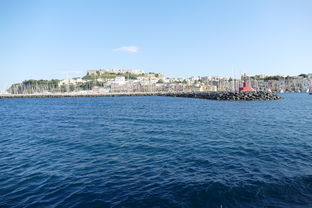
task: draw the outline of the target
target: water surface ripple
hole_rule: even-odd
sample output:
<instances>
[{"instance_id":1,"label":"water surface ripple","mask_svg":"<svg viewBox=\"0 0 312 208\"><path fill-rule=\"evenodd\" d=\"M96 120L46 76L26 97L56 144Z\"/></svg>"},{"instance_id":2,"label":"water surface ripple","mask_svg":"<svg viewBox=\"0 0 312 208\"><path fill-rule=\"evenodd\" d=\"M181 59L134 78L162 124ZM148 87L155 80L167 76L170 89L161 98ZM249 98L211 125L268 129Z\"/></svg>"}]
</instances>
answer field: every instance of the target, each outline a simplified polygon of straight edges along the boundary
<instances>
[{"instance_id":1,"label":"water surface ripple","mask_svg":"<svg viewBox=\"0 0 312 208\"><path fill-rule=\"evenodd\" d=\"M145 208L155 207L182 208L200 207L225 208L236 207L312 207L312 96L305 94L283 94L286 99L277 101L233 102L182 98L160 97L67 98L51 99L0 99L0 207L67 207L135 207Z\"/></svg>"}]
</instances>

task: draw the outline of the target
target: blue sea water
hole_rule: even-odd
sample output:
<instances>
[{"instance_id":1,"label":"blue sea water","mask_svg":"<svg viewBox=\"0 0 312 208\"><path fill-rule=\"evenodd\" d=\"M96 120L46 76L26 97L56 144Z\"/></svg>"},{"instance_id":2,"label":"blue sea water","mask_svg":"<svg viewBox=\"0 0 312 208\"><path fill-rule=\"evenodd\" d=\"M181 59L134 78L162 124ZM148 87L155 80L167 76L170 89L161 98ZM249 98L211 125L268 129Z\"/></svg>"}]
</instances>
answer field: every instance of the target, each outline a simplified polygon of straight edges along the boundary
<instances>
[{"instance_id":1,"label":"blue sea water","mask_svg":"<svg viewBox=\"0 0 312 208\"><path fill-rule=\"evenodd\" d=\"M312 96L305 94L282 94L285 99L277 101L251 101L247 102L215 101L199 99L162 97L61 98L25 99L0 99L0 208L13 207L107 207L122 208L181 207L185 208L280 207L312 207Z\"/></svg>"}]
</instances>

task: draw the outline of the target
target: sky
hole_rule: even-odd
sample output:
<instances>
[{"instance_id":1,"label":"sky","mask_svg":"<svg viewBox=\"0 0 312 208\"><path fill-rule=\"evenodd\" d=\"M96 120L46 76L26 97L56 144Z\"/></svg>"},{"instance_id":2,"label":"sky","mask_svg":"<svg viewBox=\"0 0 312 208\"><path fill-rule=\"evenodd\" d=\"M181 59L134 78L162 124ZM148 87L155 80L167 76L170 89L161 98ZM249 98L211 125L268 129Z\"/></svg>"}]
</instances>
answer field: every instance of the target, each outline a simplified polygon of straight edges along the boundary
<instances>
[{"instance_id":1,"label":"sky","mask_svg":"<svg viewBox=\"0 0 312 208\"><path fill-rule=\"evenodd\" d=\"M14 83L29 79L43 79L79 77L83 76L86 70L94 69L119 68L141 69L147 72L160 72L169 77L210 76L238 76L243 73L252 74L267 74L296 75L300 73L312 73L312 0L169 0L56 0L40 0L36 1L28 0L0 0L0 92Z\"/></svg>"}]
</instances>

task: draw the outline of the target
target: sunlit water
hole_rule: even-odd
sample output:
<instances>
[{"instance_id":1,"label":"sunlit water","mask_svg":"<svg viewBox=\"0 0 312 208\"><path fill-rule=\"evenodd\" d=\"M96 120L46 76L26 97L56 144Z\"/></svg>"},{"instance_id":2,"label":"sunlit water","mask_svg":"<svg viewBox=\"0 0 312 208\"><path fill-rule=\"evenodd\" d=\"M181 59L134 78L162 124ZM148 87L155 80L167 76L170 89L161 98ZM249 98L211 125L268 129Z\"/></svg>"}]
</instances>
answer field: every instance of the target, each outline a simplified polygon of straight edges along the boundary
<instances>
[{"instance_id":1,"label":"sunlit water","mask_svg":"<svg viewBox=\"0 0 312 208\"><path fill-rule=\"evenodd\" d=\"M0 99L0 207L137 207L141 208L160 207L197 207L212 207L221 208L236 207L312 207L312 96L305 94L282 94L286 99L277 101L233 102L183 98L159 97L70 98L42 99Z\"/></svg>"}]
</instances>

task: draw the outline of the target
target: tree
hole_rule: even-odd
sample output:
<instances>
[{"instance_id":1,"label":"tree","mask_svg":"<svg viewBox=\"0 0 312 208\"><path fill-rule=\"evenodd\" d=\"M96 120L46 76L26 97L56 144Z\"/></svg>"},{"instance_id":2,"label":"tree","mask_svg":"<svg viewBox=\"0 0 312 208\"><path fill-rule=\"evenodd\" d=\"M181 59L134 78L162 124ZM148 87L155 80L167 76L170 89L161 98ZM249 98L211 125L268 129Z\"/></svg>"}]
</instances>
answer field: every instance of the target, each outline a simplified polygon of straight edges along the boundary
<instances>
[{"instance_id":1,"label":"tree","mask_svg":"<svg viewBox=\"0 0 312 208\"><path fill-rule=\"evenodd\" d=\"M157 82L159 84L160 84L164 83L163 79L159 79Z\"/></svg>"},{"instance_id":2,"label":"tree","mask_svg":"<svg viewBox=\"0 0 312 208\"><path fill-rule=\"evenodd\" d=\"M299 76L304 78L308 78L308 75L306 74L302 74L304 73L300 74Z\"/></svg>"},{"instance_id":3,"label":"tree","mask_svg":"<svg viewBox=\"0 0 312 208\"><path fill-rule=\"evenodd\" d=\"M55 92L60 90L59 85L60 80L26 80L21 83L14 84L6 91L12 94L25 94L40 93L48 91L51 92Z\"/></svg>"}]
</instances>

